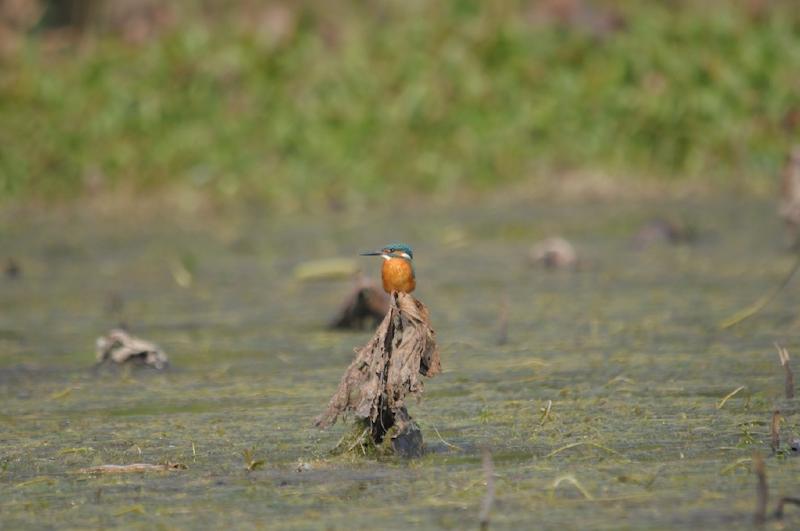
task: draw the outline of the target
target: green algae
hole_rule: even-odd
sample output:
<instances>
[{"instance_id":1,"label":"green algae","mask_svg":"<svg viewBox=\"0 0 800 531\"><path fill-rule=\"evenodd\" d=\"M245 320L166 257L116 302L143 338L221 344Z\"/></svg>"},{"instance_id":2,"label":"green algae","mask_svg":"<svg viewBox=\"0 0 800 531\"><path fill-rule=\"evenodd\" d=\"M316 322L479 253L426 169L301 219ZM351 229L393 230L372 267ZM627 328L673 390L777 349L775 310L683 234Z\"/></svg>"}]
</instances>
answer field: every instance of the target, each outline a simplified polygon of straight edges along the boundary
<instances>
[{"instance_id":1,"label":"green algae","mask_svg":"<svg viewBox=\"0 0 800 531\"><path fill-rule=\"evenodd\" d=\"M785 399L784 374L772 342L778 341L793 354L799 324L793 285L758 315L731 331L719 331L718 320L753 300L782 276L793 258L781 249L782 236L769 205L759 204L557 206L510 204L504 210L482 213L469 208L419 214L398 224L396 218L296 220L292 223L254 218L230 222L211 219L174 225L152 222L114 225L84 218L14 220L2 233L1 248L23 265L23 276L0 285L0 321L0 391L0 511L4 528L85 527L168 528L446 528L476 527L486 490L480 452L490 449L495 472L495 500L491 528L747 528L752 524L756 480L750 470L753 450L762 452L773 502L796 491L800 462L785 445L800 433L800 411L796 399ZM427 382L424 398L408 407L425 435L427 455L411 461L360 451L331 455L339 440L355 429L349 419L321 433L312 427L353 353L370 333L330 333L323 328L350 288L348 281L297 285L286 279L300 262L347 255L399 231L415 244L419 281L417 296L428 305L442 350L443 375ZM94 337L115 323L105 304L111 291L122 297L122 317L134 332L163 346L173 365L163 374L147 370L92 372ZM492 227L530 224L530 244L537 239L536 219L561 227L592 265L586 270L555 274L527 267L524 238L507 239ZM629 240L641 221L661 210L678 212L701 229L698 243L634 251ZM182 473L87 476L78 471L101 464L186 463ZM177 242L196 259L191 287L178 285L161 253ZM459 227L470 245L450 248L425 239L445 220ZM775 409L781 410L783 451L770 454L770 418ZM497 346L495 324L501 299L508 302L507 342ZM58 239L80 251L61 259L48 250ZM229 243L239 238L260 242L244 257ZM800 516L789 507L784 526L798 526Z\"/></svg>"}]
</instances>

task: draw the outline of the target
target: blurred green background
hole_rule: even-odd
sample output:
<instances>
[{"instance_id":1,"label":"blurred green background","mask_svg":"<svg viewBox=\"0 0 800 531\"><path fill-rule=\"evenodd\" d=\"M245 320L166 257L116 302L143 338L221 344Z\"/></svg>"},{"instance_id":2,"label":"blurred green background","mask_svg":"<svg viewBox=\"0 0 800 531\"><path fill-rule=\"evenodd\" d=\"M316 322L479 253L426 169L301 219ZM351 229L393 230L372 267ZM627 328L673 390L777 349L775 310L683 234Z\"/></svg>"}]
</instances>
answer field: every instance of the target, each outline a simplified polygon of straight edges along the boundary
<instances>
[{"instance_id":1,"label":"blurred green background","mask_svg":"<svg viewBox=\"0 0 800 531\"><path fill-rule=\"evenodd\" d=\"M0 201L72 200L109 193L134 196L192 191L215 200L252 200L278 209L350 204L394 194L423 194L434 197L519 185L551 190L569 175L594 175L621 186L637 184L763 195L772 193L788 149L800 136L800 12L795 1L772 0L636 1L542 0L492 1L362 0L302 1L6 0L0 4Z\"/></svg>"}]
</instances>

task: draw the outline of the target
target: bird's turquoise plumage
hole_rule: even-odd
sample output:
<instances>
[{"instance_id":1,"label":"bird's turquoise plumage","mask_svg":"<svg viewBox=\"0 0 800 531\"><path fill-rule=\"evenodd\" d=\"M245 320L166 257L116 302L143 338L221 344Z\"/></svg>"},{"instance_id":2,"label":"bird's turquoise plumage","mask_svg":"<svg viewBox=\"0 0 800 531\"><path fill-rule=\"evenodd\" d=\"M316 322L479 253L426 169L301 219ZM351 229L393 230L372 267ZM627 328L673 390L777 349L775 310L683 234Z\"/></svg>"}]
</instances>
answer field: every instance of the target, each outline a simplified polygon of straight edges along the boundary
<instances>
[{"instance_id":1,"label":"bird's turquoise plumage","mask_svg":"<svg viewBox=\"0 0 800 531\"><path fill-rule=\"evenodd\" d=\"M404 252L409 255L410 258L413 259L413 252L410 246L406 244L402 243L395 243L385 246L383 249L390 252L395 251Z\"/></svg>"}]
</instances>

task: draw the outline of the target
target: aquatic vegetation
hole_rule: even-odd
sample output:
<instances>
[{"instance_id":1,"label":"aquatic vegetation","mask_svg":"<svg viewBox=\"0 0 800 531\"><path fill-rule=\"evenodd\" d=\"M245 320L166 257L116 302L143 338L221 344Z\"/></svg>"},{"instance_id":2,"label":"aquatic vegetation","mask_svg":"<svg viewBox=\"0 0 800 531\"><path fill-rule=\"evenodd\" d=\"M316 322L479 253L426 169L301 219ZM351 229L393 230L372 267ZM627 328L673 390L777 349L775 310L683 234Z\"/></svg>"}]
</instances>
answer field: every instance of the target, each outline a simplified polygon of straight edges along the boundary
<instances>
[{"instance_id":1,"label":"aquatic vegetation","mask_svg":"<svg viewBox=\"0 0 800 531\"><path fill-rule=\"evenodd\" d=\"M492 209L442 207L399 220L378 209L349 226L329 217L170 220L134 219L102 224L91 214L48 212L45 218L0 213L0 249L24 266L24 275L0 283L0 318L0 495L4 528L240 528L243 524L280 529L371 528L378 519L395 528L477 528L487 491L482 449L491 452L495 490L489 529L553 528L723 528L751 526L756 506L753 451L762 454L770 497L765 515L771 526L777 503L796 494L800 430L797 397L787 399L785 375L773 342L794 353L798 318L793 283L761 313L722 332L717 323L783 278L794 257L786 255L771 201L581 204L579 209L515 200ZM406 404L425 435L426 455L411 462L360 447L335 456L329 450L354 427L341 421L322 433L311 425L353 357L352 346L367 343L371 333L330 331L327 322L351 286L350 279L302 282L291 279L295 264L333 255L396 232L417 241L418 295L432 311L444 372L426 384L424 400ZM107 311L109 292L124 298L124 319L145 338L155 338L168 351L175 370L92 373L92 340L118 320ZM719 236L690 246L653 246L643 251L631 250L630 235L641 223L669 212ZM564 275L529 268L525 261L529 243L553 233L564 234L594 260L591 268ZM200 265L190 288L179 287L163 264L178 242ZM183 463L188 470L121 474L81 474L86 467L139 464ZM460 227L470 245L452 247L424 239L447 223ZM498 304L507 299L508 341L497 345ZM780 451L772 455L771 417L781 410ZM800 526L800 512L784 501L783 527ZM265 464L246 472L243 448ZM256 241L245 254L233 242Z\"/></svg>"},{"instance_id":2,"label":"aquatic vegetation","mask_svg":"<svg viewBox=\"0 0 800 531\"><path fill-rule=\"evenodd\" d=\"M243 449L242 454L244 461L244 466L247 471L253 471L264 465L265 461L261 459L256 459L254 456L254 451L251 449Z\"/></svg>"}]
</instances>

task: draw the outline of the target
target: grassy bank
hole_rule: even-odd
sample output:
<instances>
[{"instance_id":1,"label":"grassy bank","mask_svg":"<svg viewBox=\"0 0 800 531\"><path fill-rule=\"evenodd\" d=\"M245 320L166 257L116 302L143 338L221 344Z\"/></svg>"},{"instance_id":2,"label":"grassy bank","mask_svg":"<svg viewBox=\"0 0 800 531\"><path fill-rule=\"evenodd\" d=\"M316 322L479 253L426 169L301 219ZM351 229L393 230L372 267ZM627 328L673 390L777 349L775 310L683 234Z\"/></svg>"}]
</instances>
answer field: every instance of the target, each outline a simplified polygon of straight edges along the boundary
<instances>
[{"instance_id":1,"label":"grassy bank","mask_svg":"<svg viewBox=\"0 0 800 531\"><path fill-rule=\"evenodd\" d=\"M215 197L255 197L276 203L343 202L399 191L447 194L455 190L540 180L575 171L690 183L706 183L758 193L771 189L787 148L799 136L795 121L800 121L800 13L787 2L774 2L762 9L735 2L623 2L612 10L596 3L572 12L553 8L554 2L497 2L490 5L464 0L431 5L426 2L339 2L321 7L305 6L199 10L174 8L173 21L136 44L114 31L88 30L79 40L41 28L33 32L18 52L5 56L0 74L0 198L77 197L99 189L155 190L187 187Z\"/></svg>"}]
</instances>

